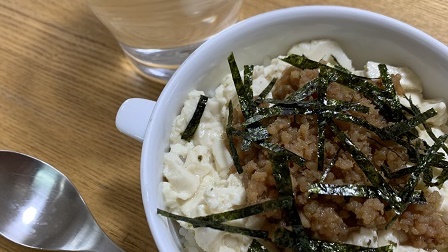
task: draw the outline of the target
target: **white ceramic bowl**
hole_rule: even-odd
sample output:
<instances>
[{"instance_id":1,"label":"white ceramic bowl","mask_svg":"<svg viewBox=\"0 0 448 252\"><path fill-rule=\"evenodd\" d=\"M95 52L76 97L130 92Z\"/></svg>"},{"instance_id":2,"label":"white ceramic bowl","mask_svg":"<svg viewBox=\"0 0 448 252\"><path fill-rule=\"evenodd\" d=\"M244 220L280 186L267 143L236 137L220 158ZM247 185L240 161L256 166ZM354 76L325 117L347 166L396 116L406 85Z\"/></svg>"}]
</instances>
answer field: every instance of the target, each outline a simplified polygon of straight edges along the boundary
<instances>
[{"instance_id":1,"label":"white ceramic bowl","mask_svg":"<svg viewBox=\"0 0 448 252\"><path fill-rule=\"evenodd\" d=\"M168 138L174 118L179 112L188 92L194 89L200 89L207 93L216 88L222 78L228 73L227 56L233 51L239 65L248 64L261 64L266 56L271 57L286 53L293 44L302 41L326 38L336 40L353 61L356 68L362 68L366 61L371 60L401 66L408 66L423 80L425 98L441 97L448 101L448 48L428 35L410 26L398 21L378 14L356 9L331 6L309 6L291 8L274 11L256 16L243 21L225 30L205 43L191 55L177 71L166 86L156 103L142 99L130 99L123 104L117 115L117 127L123 132L143 142L141 161L141 181L143 201L148 221L153 236L160 251L171 252L179 250L175 232L170 227L169 222L156 214L156 208L164 208L164 202L160 187L162 179L162 156L168 149Z\"/></svg>"}]
</instances>

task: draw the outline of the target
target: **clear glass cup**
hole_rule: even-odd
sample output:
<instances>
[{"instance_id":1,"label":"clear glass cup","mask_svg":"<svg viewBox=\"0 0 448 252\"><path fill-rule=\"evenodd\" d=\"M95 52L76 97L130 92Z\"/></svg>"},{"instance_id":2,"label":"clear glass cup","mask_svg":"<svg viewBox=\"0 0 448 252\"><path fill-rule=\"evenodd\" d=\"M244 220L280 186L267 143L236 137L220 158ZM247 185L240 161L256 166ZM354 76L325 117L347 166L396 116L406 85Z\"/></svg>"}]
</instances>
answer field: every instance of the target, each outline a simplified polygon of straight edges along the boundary
<instances>
[{"instance_id":1,"label":"clear glass cup","mask_svg":"<svg viewBox=\"0 0 448 252\"><path fill-rule=\"evenodd\" d=\"M237 22L240 8L243 0L86 0L89 6L98 18L110 31L116 38L125 53L139 72L151 79L163 83L167 82L178 67L197 47L210 37L227 27Z\"/></svg>"}]
</instances>

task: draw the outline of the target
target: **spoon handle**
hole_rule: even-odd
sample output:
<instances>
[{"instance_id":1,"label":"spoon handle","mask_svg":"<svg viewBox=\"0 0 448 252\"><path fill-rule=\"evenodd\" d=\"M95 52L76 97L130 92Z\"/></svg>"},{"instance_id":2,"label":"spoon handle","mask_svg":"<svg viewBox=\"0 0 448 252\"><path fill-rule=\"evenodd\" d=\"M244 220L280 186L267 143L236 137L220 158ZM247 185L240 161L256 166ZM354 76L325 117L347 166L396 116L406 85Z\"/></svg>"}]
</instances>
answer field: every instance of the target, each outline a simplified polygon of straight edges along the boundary
<instances>
[{"instance_id":1,"label":"spoon handle","mask_svg":"<svg viewBox=\"0 0 448 252\"><path fill-rule=\"evenodd\" d=\"M116 245L108 236L103 233L103 234L100 239L96 242L95 247L92 252L125 252L125 251Z\"/></svg>"}]
</instances>

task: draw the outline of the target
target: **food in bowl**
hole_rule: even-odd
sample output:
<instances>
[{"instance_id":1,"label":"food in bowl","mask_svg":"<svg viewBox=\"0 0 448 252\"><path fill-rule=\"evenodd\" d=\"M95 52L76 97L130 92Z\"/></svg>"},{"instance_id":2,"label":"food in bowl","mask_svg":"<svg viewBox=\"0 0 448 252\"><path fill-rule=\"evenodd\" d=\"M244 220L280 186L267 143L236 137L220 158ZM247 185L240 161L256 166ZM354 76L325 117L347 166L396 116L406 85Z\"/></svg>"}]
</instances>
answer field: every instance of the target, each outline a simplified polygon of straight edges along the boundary
<instances>
[{"instance_id":1,"label":"food in bowl","mask_svg":"<svg viewBox=\"0 0 448 252\"><path fill-rule=\"evenodd\" d=\"M377 248L381 251L387 251L397 244L397 248L408 252L411 248L439 249L448 246L448 222L441 212L447 210L444 202L446 173L445 153L438 151L444 144L446 119L445 104L439 101L426 101L421 98L421 86L417 77L407 69L368 62L364 71L354 71L349 59L334 41L323 40L302 43L291 49L289 57L274 58L269 66L244 67L242 80L234 61L230 60L232 73L224 79L211 98L207 99L201 91L191 91L180 114L175 120L170 139L170 150L164 157L164 176L163 191L168 212L160 213L182 221L180 233L184 237L183 244L187 251L243 251L259 245L250 237L259 237L264 245L284 248L320 251L324 250ZM181 139L192 117L196 117L198 108L203 108L191 141ZM232 228L250 236L210 229L210 226L225 230ZM241 211L227 212L236 209L246 209L249 215ZM234 216L251 216L242 219Z\"/></svg>"}]
</instances>

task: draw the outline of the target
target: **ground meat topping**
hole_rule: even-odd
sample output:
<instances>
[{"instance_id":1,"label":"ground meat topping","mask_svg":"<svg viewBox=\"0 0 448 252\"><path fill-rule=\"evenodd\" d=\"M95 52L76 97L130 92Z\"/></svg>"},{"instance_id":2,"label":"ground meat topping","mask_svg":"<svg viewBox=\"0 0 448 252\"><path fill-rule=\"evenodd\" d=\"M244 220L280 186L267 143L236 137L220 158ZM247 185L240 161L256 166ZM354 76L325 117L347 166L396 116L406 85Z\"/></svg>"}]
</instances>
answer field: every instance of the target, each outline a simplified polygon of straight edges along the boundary
<instances>
[{"instance_id":1,"label":"ground meat topping","mask_svg":"<svg viewBox=\"0 0 448 252\"><path fill-rule=\"evenodd\" d=\"M386 203L377 198L368 198L318 195L310 195L308 191L311 184L319 182L323 175L323 171L319 170L317 157L318 133L316 115L294 115L265 120L270 137L269 141L278 144L304 158L306 162L302 167L292 162L290 168L296 204L300 213L301 220L311 238L344 243L353 232L357 232L362 227L377 230L385 229L394 215L387 207ZM430 249L445 247L448 243L448 224L439 210L442 199L439 193L423 190L428 204L411 204L403 214L388 228L401 233L403 244ZM401 169L410 161L406 148L393 141L384 141L375 134L361 126L341 121L335 122L359 149L375 166L379 170L382 165L386 165L393 171ZM272 165L266 150L254 145L249 151L238 151L244 170L243 174L247 192L247 204L249 205L277 198L278 194L272 172ZM342 150L334 135L329 134L324 147L325 159L323 164L333 166L325 178L325 183L340 185L350 184L361 185L370 185L369 181L350 153ZM351 112L379 128L387 127L388 123L370 99L351 89L337 83L331 83L327 90L327 98L344 101L357 102L369 108L369 113ZM272 93L274 99L284 99L310 81L316 78L319 73L317 69L304 70L289 66L275 85ZM282 216L277 214L268 214L265 229L267 230ZM395 75L391 77L398 94L403 94L399 75ZM234 112L234 124L240 124L244 121L240 110L237 105ZM388 179L391 185L403 187L408 178Z\"/></svg>"}]
</instances>

